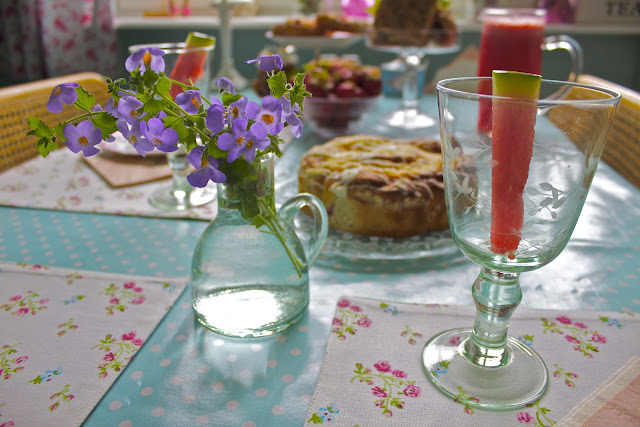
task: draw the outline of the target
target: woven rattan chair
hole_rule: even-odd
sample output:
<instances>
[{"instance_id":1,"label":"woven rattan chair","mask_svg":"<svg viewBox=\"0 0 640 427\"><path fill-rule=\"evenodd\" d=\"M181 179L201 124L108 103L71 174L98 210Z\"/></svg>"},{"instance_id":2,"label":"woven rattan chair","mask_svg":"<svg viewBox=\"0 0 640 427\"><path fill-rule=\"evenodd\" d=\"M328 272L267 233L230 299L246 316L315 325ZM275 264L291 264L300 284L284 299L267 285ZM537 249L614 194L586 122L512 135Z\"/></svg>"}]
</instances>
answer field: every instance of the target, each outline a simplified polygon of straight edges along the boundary
<instances>
[{"instance_id":1,"label":"woven rattan chair","mask_svg":"<svg viewBox=\"0 0 640 427\"><path fill-rule=\"evenodd\" d=\"M62 112L58 114L51 114L46 108L46 104L53 89L57 84L75 82L80 84L88 91L96 96L96 101L103 105L108 98L107 87L103 77L97 73L86 72L1 88L0 89L0 172L10 168L39 155L35 147L37 137L25 135L30 129L27 122L27 116L37 116L50 126L73 117L80 112L72 106L65 106Z\"/></svg>"},{"instance_id":2,"label":"woven rattan chair","mask_svg":"<svg viewBox=\"0 0 640 427\"><path fill-rule=\"evenodd\" d=\"M638 188L640 188L640 93L598 77L590 75L580 75L576 81L607 88L621 93L622 97L611 127L602 159Z\"/></svg>"}]
</instances>

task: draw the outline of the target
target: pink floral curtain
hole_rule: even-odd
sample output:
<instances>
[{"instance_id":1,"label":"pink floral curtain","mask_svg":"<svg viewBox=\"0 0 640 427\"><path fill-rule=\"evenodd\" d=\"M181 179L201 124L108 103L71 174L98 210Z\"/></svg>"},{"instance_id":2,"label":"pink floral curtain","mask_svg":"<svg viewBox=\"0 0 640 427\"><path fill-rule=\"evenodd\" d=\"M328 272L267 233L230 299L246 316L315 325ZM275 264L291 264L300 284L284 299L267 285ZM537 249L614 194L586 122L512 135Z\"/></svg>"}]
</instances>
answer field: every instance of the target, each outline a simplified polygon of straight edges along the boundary
<instances>
[{"instance_id":1,"label":"pink floral curtain","mask_svg":"<svg viewBox=\"0 0 640 427\"><path fill-rule=\"evenodd\" d=\"M106 75L113 75L117 71L116 62L116 38L112 22L114 16L110 0L0 0L0 53L3 59L0 63L0 74L7 80L15 83L35 80L78 72L93 71Z\"/></svg>"}]
</instances>

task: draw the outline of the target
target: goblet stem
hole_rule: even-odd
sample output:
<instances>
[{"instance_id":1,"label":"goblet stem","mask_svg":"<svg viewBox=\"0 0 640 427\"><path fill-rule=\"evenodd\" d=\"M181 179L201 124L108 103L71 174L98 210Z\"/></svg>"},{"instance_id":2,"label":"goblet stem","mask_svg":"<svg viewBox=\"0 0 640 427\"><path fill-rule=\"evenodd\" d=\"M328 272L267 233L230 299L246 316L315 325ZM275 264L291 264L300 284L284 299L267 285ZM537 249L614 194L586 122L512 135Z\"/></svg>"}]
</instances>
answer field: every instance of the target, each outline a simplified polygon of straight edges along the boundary
<instances>
[{"instance_id":1,"label":"goblet stem","mask_svg":"<svg viewBox=\"0 0 640 427\"><path fill-rule=\"evenodd\" d=\"M483 267L472 288L472 293L476 308L476 315L473 330L464 347L463 357L476 365L487 367L497 367L506 365L510 358L510 351L507 345L507 335L510 319L522 298L522 294L519 282L519 273L504 273Z\"/></svg>"},{"instance_id":2,"label":"goblet stem","mask_svg":"<svg viewBox=\"0 0 640 427\"><path fill-rule=\"evenodd\" d=\"M422 57L419 55L409 53L402 55L405 65L405 72L402 91L402 106L406 109L417 109L420 96L418 88L418 69L420 65Z\"/></svg>"}]
</instances>

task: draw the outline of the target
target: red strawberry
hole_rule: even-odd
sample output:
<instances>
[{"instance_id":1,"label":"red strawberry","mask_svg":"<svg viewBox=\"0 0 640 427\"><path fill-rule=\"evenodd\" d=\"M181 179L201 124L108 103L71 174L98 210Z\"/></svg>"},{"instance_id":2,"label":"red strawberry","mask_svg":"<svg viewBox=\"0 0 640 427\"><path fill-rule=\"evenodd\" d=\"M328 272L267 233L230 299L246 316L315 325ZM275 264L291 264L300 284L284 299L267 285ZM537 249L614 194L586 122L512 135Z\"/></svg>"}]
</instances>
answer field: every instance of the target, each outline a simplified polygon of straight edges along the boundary
<instances>
[{"instance_id":1,"label":"red strawberry","mask_svg":"<svg viewBox=\"0 0 640 427\"><path fill-rule=\"evenodd\" d=\"M348 80L341 83L336 87L335 92L336 96L340 98L355 98L365 96L365 92L352 81Z\"/></svg>"}]
</instances>

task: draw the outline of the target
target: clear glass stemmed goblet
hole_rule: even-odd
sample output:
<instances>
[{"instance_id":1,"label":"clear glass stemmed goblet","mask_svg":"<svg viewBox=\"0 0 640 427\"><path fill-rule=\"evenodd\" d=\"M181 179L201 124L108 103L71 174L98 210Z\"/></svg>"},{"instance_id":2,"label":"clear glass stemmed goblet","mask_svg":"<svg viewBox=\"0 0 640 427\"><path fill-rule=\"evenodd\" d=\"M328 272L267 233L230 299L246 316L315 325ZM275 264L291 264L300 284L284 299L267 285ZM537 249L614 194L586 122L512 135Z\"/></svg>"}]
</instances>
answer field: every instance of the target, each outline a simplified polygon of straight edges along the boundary
<instances>
[{"instance_id":1,"label":"clear glass stemmed goblet","mask_svg":"<svg viewBox=\"0 0 640 427\"><path fill-rule=\"evenodd\" d=\"M521 273L542 267L557 257L568 243L590 188L619 99L616 92L582 84L542 80L539 100L525 101L480 94L479 84L488 78L446 79L437 84L440 127L443 150L445 192L451 232L457 245L466 256L482 268L471 288L477 310L473 328L444 331L430 339L423 349L422 360L426 375L439 390L454 399L461 388L478 399L469 404L486 409L502 409L519 407L539 399L546 390L549 375L545 363L535 351L507 335L510 318L523 297L518 279ZM508 109L529 108L535 116L534 135L529 157L510 148L498 154L496 111L497 102ZM494 110L493 132L486 133L478 130L479 111L487 98ZM510 194L510 179L518 174L525 188ZM500 248L502 240L515 239L511 249ZM448 366L446 375L436 375L437 364ZM517 145L518 132L513 132L511 142Z\"/></svg>"}]
</instances>

